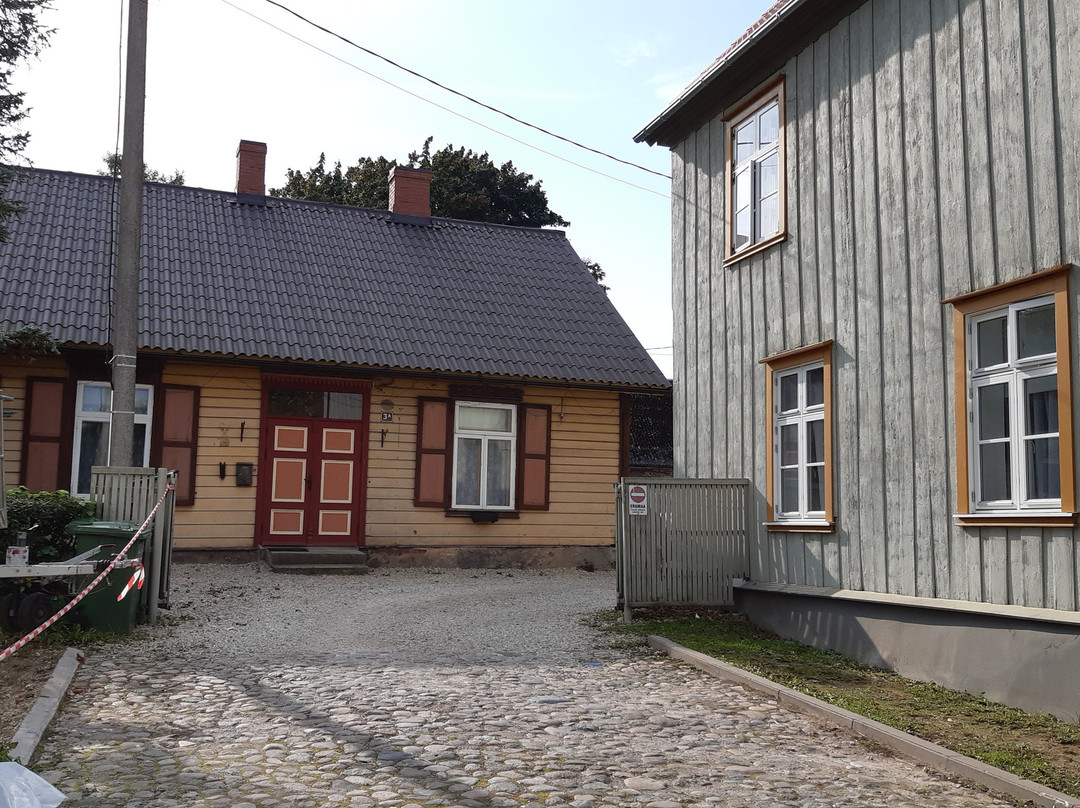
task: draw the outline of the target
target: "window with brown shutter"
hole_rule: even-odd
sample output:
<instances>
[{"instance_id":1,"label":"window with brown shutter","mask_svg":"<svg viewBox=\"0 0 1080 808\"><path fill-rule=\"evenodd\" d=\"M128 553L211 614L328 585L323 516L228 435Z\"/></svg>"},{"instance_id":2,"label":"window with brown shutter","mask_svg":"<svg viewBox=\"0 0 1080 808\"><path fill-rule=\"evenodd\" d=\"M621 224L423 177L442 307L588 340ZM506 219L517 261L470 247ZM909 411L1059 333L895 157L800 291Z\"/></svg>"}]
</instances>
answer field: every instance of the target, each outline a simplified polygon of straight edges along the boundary
<instances>
[{"instance_id":1,"label":"window with brown shutter","mask_svg":"<svg viewBox=\"0 0 1080 808\"><path fill-rule=\"evenodd\" d=\"M74 405L70 393L71 387L65 379L27 377L26 382L26 399L24 419L21 480L24 486L32 492L54 491L68 486L60 481L69 480L71 471L71 419Z\"/></svg>"},{"instance_id":2,"label":"window with brown shutter","mask_svg":"<svg viewBox=\"0 0 1080 808\"><path fill-rule=\"evenodd\" d=\"M518 501L517 505L518 509L546 510L549 506L550 428L550 405L522 404L519 409L520 433L518 441Z\"/></svg>"},{"instance_id":3,"label":"window with brown shutter","mask_svg":"<svg viewBox=\"0 0 1080 808\"><path fill-rule=\"evenodd\" d=\"M451 493L455 462L454 451L454 417L456 400L443 398L420 398L419 409L414 490L414 505L420 507L434 507L451 508ZM513 438L514 500L509 509L511 515L518 510L545 510L549 507L550 441L551 410L549 405L519 404L517 411L516 433ZM476 472L475 465L466 462L464 467ZM477 442L471 434L462 438L463 443L469 443L468 437ZM469 509L458 505L458 514ZM500 401L506 401L509 396L500 396ZM479 510L494 510L482 506Z\"/></svg>"},{"instance_id":4,"label":"window with brown shutter","mask_svg":"<svg viewBox=\"0 0 1080 808\"><path fill-rule=\"evenodd\" d=\"M194 505L196 472L200 389L196 387L176 385L162 385L160 416L155 419L157 427L154 432L152 457L154 465L178 471L176 498L176 505Z\"/></svg>"},{"instance_id":5,"label":"window with brown shutter","mask_svg":"<svg viewBox=\"0 0 1080 808\"><path fill-rule=\"evenodd\" d=\"M450 444L449 422L450 404L449 399L419 398L419 407L414 497L414 506L445 507L449 506Z\"/></svg>"}]
</instances>

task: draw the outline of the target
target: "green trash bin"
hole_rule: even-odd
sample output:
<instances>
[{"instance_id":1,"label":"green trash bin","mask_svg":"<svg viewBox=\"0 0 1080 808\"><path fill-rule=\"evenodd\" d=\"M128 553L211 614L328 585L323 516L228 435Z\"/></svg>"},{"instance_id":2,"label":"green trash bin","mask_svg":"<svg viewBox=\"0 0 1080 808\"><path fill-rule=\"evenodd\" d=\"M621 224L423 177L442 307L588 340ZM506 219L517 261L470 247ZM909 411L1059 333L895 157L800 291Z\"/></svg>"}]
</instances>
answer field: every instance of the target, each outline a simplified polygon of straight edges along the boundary
<instances>
[{"instance_id":1,"label":"green trash bin","mask_svg":"<svg viewBox=\"0 0 1080 808\"><path fill-rule=\"evenodd\" d=\"M79 604L79 611L85 624L89 627L112 633L130 633L141 616L141 591L133 587L122 600L116 600L134 573L133 568L115 569L90 592ZM81 554L102 545L113 545L93 555L92 560L111 560L129 542L140 526L135 523L108 521L78 521L68 524L66 530L76 538L76 554ZM144 560L145 536L141 534L127 553L128 558Z\"/></svg>"}]
</instances>

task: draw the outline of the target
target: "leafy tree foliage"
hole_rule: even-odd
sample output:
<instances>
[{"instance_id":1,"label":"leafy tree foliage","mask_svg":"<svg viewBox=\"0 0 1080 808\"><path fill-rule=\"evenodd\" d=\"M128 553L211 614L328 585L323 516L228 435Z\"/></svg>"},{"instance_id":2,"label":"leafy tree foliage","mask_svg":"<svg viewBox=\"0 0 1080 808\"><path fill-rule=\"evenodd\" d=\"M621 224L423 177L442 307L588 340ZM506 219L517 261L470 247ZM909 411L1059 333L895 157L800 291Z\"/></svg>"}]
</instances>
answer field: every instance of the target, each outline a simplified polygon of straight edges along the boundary
<instances>
[{"instance_id":1,"label":"leafy tree foliage","mask_svg":"<svg viewBox=\"0 0 1080 808\"><path fill-rule=\"evenodd\" d=\"M33 361L35 357L52 354L58 354L61 343L44 330L34 326L26 326L8 331L0 330L0 356L7 356L18 359Z\"/></svg>"},{"instance_id":2,"label":"leafy tree foliage","mask_svg":"<svg viewBox=\"0 0 1080 808\"><path fill-rule=\"evenodd\" d=\"M143 168L143 177L145 181L181 186L185 181L184 172L175 169L171 176L147 167L144 163ZM103 158L106 168L97 172L101 176L121 177L122 153L109 152Z\"/></svg>"},{"instance_id":3,"label":"leafy tree foliage","mask_svg":"<svg viewBox=\"0 0 1080 808\"><path fill-rule=\"evenodd\" d=\"M26 93L14 91L11 80L16 68L21 62L37 56L46 45L52 30L42 27L37 15L50 4L50 0L0 0L0 243L9 240L8 221L24 209L23 203L7 198L7 190L18 171L10 165L21 155L29 140L30 134L16 128L30 112L24 105Z\"/></svg>"},{"instance_id":4,"label":"leafy tree foliage","mask_svg":"<svg viewBox=\"0 0 1080 808\"><path fill-rule=\"evenodd\" d=\"M431 198L432 216L529 227L568 226L569 222L550 209L541 182L529 174L520 171L509 161L497 167L487 153L479 154L463 147L455 149L451 144L435 152L431 151L432 137L428 137L420 151L408 154L407 167L432 170ZM272 196L385 209L388 204L388 174L398 162L381 156L377 158L363 157L355 165L343 170L340 161L327 171L324 153L314 167L305 172L289 169L285 186L269 190Z\"/></svg>"},{"instance_id":5,"label":"leafy tree foliage","mask_svg":"<svg viewBox=\"0 0 1080 808\"><path fill-rule=\"evenodd\" d=\"M583 262L603 291L607 292L610 288L602 282L606 274L598 262L596 262L586 257Z\"/></svg>"}]
</instances>

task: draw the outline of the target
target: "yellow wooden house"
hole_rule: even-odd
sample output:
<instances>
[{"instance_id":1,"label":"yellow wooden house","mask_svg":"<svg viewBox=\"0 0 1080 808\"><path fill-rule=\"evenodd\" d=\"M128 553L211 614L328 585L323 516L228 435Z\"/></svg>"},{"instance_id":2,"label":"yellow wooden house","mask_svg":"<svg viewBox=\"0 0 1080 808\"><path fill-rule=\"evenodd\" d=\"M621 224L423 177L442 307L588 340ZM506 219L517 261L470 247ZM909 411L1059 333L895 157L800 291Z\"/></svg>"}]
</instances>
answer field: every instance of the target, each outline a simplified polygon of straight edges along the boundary
<instances>
[{"instance_id":1,"label":"yellow wooden house","mask_svg":"<svg viewBox=\"0 0 1080 808\"><path fill-rule=\"evenodd\" d=\"M428 172L397 167L391 174L391 210L377 210L267 197L263 177L265 144L241 142L236 193L150 183L145 184L134 464L179 469L175 546L178 551L250 551L260 548L363 547L385 563L608 564L614 535L612 484L628 464L624 423L628 394L665 393L666 381L560 231L493 225L430 216ZM10 189L28 208L13 224L11 242L0 247L2 327L38 326L65 345L60 355L28 361L0 359L0 384L8 396L6 475L28 489L88 492L90 467L106 462L111 405L109 327L115 179L43 170L25 170Z\"/></svg>"}]
</instances>

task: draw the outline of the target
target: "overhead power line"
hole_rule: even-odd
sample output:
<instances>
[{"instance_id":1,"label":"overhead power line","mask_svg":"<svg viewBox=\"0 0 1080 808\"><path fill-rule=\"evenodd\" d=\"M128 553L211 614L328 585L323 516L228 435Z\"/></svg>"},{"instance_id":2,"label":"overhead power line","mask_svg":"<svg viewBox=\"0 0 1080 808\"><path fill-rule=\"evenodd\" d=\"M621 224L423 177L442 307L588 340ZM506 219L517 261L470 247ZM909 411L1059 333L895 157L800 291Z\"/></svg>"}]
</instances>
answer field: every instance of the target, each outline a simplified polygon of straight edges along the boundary
<instances>
[{"instance_id":1,"label":"overhead power line","mask_svg":"<svg viewBox=\"0 0 1080 808\"><path fill-rule=\"evenodd\" d=\"M269 4L279 8L315 28L394 67L483 108L507 118L517 123L579 148L614 161L666 179L671 179L670 175L660 172L591 147L519 118L498 108L487 104L467 94L445 85L423 74L402 65L376 52L357 43L338 33L307 18L276 0L264 0Z\"/></svg>"}]
</instances>

